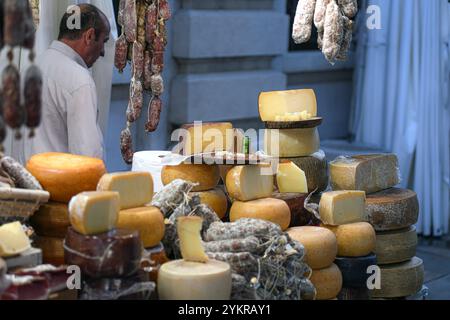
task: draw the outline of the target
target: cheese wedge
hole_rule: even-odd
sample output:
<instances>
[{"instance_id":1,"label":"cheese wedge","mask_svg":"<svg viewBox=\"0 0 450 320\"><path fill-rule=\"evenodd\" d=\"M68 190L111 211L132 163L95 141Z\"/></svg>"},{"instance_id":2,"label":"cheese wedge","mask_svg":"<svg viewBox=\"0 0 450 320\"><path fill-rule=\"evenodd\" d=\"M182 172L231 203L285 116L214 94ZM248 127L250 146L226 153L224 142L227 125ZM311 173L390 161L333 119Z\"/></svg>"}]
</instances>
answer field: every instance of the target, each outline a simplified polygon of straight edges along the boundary
<instances>
[{"instance_id":1,"label":"cheese wedge","mask_svg":"<svg viewBox=\"0 0 450 320\"><path fill-rule=\"evenodd\" d=\"M116 173L106 174L101 178L97 187L97 191L114 191L119 192L120 198L120 207L123 211L125 209L141 207L151 202L153 195L153 179L151 174L147 172L127 172L123 173Z\"/></svg>"},{"instance_id":2,"label":"cheese wedge","mask_svg":"<svg viewBox=\"0 0 450 320\"><path fill-rule=\"evenodd\" d=\"M320 140L319 133L317 128L313 128L309 129L265 129L265 137L264 148L266 153L274 157L284 158L309 156L319 151L320 147Z\"/></svg>"},{"instance_id":3,"label":"cheese wedge","mask_svg":"<svg viewBox=\"0 0 450 320\"><path fill-rule=\"evenodd\" d=\"M301 89L299 90L273 91L271 92L262 92L259 97L259 113L262 121L266 122L269 121L289 121L308 120L303 118L317 117L317 102L315 94L312 89Z\"/></svg>"},{"instance_id":4,"label":"cheese wedge","mask_svg":"<svg viewBox=\"0 0 450 320\"><path fill-rule=\"evenodd\" d=\"M31 248L30 240L23 229L20 222L14 222L12 223L6 224L0 227L0 257L9 257L21 254L22 253Z\"/></svg>"},{"instance_id":5,"label":"cheese wedge","mask_svg":"<svg viewBox=\"0 0 450 320\"><path fill-rule=\"evenodd\" d=\"M284 193L308 193L307 179L304 171L302 170L291 161L284 162L280 162L277 173L277 183L279 192Z\"/></svg>"},{"instance_id":6,"label":"cheese wedge","mask_svg":"<svg viewBox=\"0 0 450 320\"><path fill-rule=\"evenodd\" d=\"M203 219L199 217L195 216L185 216L177 218L177 232L179 237L181 254L184 260L194 262L200 262L204 263L209 260L204 250L200 234L202 227Z\"/></svg>"},{"instance_id":7,"label":"cheese wedge","mask_svg":"<svg viewBox=\"0 0 450 320\"><path fill-rule=\"evenodd\" d=\"M226 184L227 190L231 198L241 201L247 201L270 197L274 188L274 180L272 175L264 175L261 166L253 165L247 166L236 166L228 172L226 179Z\"/></svg>"},{"instance_id":8,"label":"cheese wedge","mask_svg":"<svg viewBox=\"0 0 450 320\"><path fill-rule=\"evenodd\" d=\"M93 235L110 231L116 227L120 205L120 200L119 193L108 191L99 191L97 192L85 192L73 197L69 204L69 216L72 227L78 232L84 235Z\"/></svg>"},{"instance_id":9,"label":"cheese wedge","mask_svg":"<svg viewBox=\"0 0 450 320\"><path fill-rule=\"evenodd\" d=\"M332 192L327 192L323 193L319 204L319 211L322 222L327 225L340 225L358 222L363 222L367 221L367 217L365 213L365 191L334 191Z\"/></svg>"},{"instance_id":10,"label":"cheese wedge","mask_svg":"<svg viewBox=\"0 0 450 320\"><path fill-rule=\"evenodd\" d=\"M181 146L183 155L192 155L207 152L230 151L234 151L234 132L232 123L225 122L223 123L212 123L190 124L183 125L182 129L186 130L182 139Z\"/></svg>"}]
</instances>

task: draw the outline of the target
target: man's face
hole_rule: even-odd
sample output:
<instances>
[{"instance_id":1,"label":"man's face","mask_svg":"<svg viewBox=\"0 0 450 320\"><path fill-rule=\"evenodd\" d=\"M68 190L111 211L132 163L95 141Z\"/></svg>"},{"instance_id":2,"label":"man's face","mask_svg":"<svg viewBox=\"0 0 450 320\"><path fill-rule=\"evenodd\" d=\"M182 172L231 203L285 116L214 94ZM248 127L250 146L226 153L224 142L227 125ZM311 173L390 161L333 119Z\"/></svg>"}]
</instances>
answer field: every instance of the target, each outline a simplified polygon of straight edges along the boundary
<instances>
[{"instance_id":1,"label":"man's face","mask_svg":"<svg viewBox=\"0 0 450 320\"><path fill-rule=\"evenodd\" d=\"M102 18L104 26L103 30L97 38L94 29L88 30L86 36L86 49L85 62L90 69L98 59L100 57L104 57L105 53L105 44L109 41L110 27L108 20L104 17Z\"/></svg>"}]
</instances>

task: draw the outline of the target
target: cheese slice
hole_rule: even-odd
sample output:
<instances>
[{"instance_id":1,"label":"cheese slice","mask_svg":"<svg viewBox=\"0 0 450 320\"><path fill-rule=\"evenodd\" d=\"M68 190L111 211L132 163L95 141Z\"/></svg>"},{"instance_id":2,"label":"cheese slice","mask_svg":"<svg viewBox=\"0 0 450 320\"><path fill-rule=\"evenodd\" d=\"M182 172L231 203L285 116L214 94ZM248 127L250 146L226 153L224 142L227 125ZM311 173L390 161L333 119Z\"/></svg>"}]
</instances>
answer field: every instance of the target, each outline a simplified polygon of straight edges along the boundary
<instances>
[{"instance_id":1,"label":"cheese slice","mask_svg":"<svg viewBox=\"0 0 450 320\"><path fill-rule=\"evenodd\" d=\"M62 153L45 153L33 156L28 162L26 167L30 173L36 177L45 190L49 192L52 201L68 203L73 196L85 191L95 191L100 178L106 173L105 163L100 159L82 156Z\"/></svg>"},{"instance_id":2,"label":"cheese slice","mask_svg":"<svg viewBox=\"0 0 450 320\"><path fill-rule=\"evenodd\" d=\"M20 222L14 222L12 223L6 224L0 227L0 257L9 257L21 254L22 253L31 248L30 240L23 229Z\"/></svg>"},{"instance_id":3,"label":"cheese slice","mask_svg":"<svg viewBox=\"0 0 450 320\"><path fill-rule=\"evenodd\" d=\"M195 216L185 216L177 218L177 231L180 242L180 248L182 257L186 261L199 262L206 263L209 259L204 250L200 234L202 227L203 219L199 217Z\"/></svg>"},{"instance_id":4,"label":"cheese slice","mask_svg":"<svg viewBox=\"0 0 450 320\"><path fill-rule=\"evenodd\" d=\"M209 123L189 124L183 125L181 129L185 130L180 146L182 149L181 154L186 155L190 155L202 153L224 151L234 151L234 138L235 132L232 123L225 122L223 123Z\"/></svg>"},{"instance_id":5,"label":"cheese slice","mask_svg":"<svg viewBox=\"0 0 450 320\"><path fill-rule=\"evenodd\" d=\"M213 189L217 186L220 180L220 173L219 169L217 165L195 164L182 164L175 166L167 166L163 167L161 175L162 181L164 185L168 185L173 181L179 179L192 182L198 184L192 191L196 192L201 191L205 191Z\"/></svg>"},{"instance_id":6,"label":"cheese slice","mask_svg":"<svg viewBox=\"0 0 450 320\"><path fill-rule=\"evenodd\" d=\"M368 194L373 193L390 188L400 183L399 172L399 168L397 156L393 154L376 154L374 155L363 155L348 157L340 157L330 163L331 187L335 190L359 190L364 191Z\"/></svg>"},{"instance_id":7,"label":"cheese slice","mask_svg":"<svg viewBox=\"0 0 450 320\"><path fill-rule=\"evenodd\" d=\"M92 235L106 232L111 230L116 227L120 205L120 200L119 193L108 191L99 191L95 192L84 192L72 198L69 204L69 217L73 228L78 232L84 235Z\"/></svg>"},{"instance_id":8,"label":"cheese slice","mask_svg":"<svg viewBox=\"0 0 450 320\"><path fill-rule=\"evenodd\" d=\"M323 193L319 205L319 211L322 222L327 225L341 225L350 223L367 221L367 218L365 214L365 191L333 191Z\"/></svg>"},{"instance_id":9,"label":"cheese slice","mask_svg":"<svg viewBox=\"0 0 450 320\"><path fill-rule=\"evenodd\" d=\"M37 235L42 236L49 237L64 238L67 232L67 229L70 225L68 205L64 203L52 202L41 205L39 209L30 219L30 224L34 229Z\"/></svg>"},{"instance_id":10,"label":"cheese slice","mask_svg":"<svg viewBox=\"0 0 450 320\"><path fill-rule=\"evenodd\" d=\"M316 289L316 300L327 300L335 298L338 295L342 288L343 282L342 275L338 267L334 263L332 265L326 268L317 270L313 270L310 280L313 284Z\"/></svg>"},{"instance_id":11,"label":"cheese slice","mask_svg":"<svg viewBox=\"0 0 450 320\"><path fill-rule=\"evenodd\" d=\"M283 231L289 227L291 219L291 213L289 207L285 201L272 198L264 198L266 199L261 199L243 202L239 201L234 201L230 211L230 221L234 222L240 219L246 218L253 219L257 219L269 221L279 225Z\"/></svg>"},{"instance_id":12,"label":"cheese slice","mask_svg":"<svg viewBox=\"0 0 450 320\"><path fill-rule=\"evenodd\" d=\"M119 213L117 224L117 228L139 231L139 234L144 248L149 248L158 245L164 236L165 228L163 213L156 207L148 206L150 207L145 207L122 210Z\"/></svg>"},{"instance_id":13,"label":"cheese slice","mask_svg":"<svg viewBox=\"0 0 450 320\"><path fill-rule=\"evenodd\" d=\"M226 182L227 191L231 198L241 201L247 201L270 197L274 189L274 180L272 175L265 175L262 166L254 165L247 166L236 166L227 173Z\"/></svg>"},{"instance_id":14,"label":"cheese slice","mask_svg":"<svg viewBox=\"0 0 450 320\"><path fill-rule=\"evenodd\" d=\"M366 222L359 222L357 223L353 223L336 226L325 226L336 235L338 246L338 256L345 257L364 257L374 252L376 245L376 234L372 226Z\"/></svg>"},{"instance_id":15,"label":"cheese slice","mask_svg":"<svg viewBox=\"0 0 450 320\"><path fill-rule=\"evenodd\" d=\"M194 192L190 193L190 196L194 196L196 195L200 197L201 203L208 205L217 214L220 219L224 218L228 210L228 199L224 191L220 187L216 187L216 188L208 191L198 192Z\"/></svg>"},{"instance_id":16,"label":"cheese slice","mask_svg":"<svg viewBox=\"0 0 450 320\"><path fill-rule=\"evenodd\" d=\"M306 176L304 171L302 170L291 161L284 161L279 164L277 175L277 185L280 193L308 193L308 188Z\"/></svg>"},{"instance_id":17,"label":"cheese slice","mask_svg":"<svg viewBox=\"0 0 450 320\"><path fill-rule=\"evenodd\" d=\"M147 172L126 172L124 173L118 173L106 174L101 178L97 187L97 191L114 191L119 192L120 198L120 209L125 209L141 207L151 202L153 195L153 179L151 174Z\"/></svg>"},{"instance_id":18,"label":"cheese slice","mask_svg":"<svg viewBox=\"0 0 450 320\"><path fill-rule=\"evenodd\" d=\"M317 116L317 102L315 94L312 89L301 89L299 90L290 90L282 91L262 92L259 96L259 113L262 121L266 122L269 121L291 121L295 121L299 118L308 118ZM299 119L303 121L307 119Z\"/></svg>"},{"instance_id":19,"label":"cheese slice","mask_svg":"<svg viewBox=\"0 0 450 320\"><path fill-rule=\"evenodd\" d=\"M376 247L375 252L377 256L379 265L390 264L404 262L409 260L415 256L418 239L415 226L410 227L405 229L392 231L378 232L376 238Z\"/></svg>"},{"instance_id":20,"label":"cheese slice","mask_svg":"<svg viewBox=\"0 0 450 320\"><path fill-rule=\"evenodd\" d=\"M312 128L308 129L265 129L265 136L264 149L267 154L276 157L284 158L295 157L300 157L309 156L320 150L320 140L319 133L317 128Z\"/></svg>"}]
</instances>

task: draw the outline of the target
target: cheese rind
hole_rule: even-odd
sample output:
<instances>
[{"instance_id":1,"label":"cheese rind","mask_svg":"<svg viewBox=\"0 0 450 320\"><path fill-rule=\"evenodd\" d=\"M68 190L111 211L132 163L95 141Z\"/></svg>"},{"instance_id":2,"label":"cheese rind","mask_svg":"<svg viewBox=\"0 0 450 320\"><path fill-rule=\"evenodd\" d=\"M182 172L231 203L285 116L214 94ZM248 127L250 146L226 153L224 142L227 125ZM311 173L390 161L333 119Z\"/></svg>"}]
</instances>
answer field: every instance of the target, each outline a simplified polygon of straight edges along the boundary
<instances>
[{"instance_id":1,"label":"cheese rind","mask_svg":"<svg viewBox=\"0 0 450 320\"><path fill-rule=\"evenodd\" d=\"M120 209L123 210L125 209L141 207L151 202L153 195L153 179L151 174L147 172L127 172L123 173L117 173L105 174L100 180L97 187L97 191L112 191L119 192L120 198Z\"/></svg>"},{"instance_id":2,"label":"cheese rind","mask_svg":"<svg viewBox=\"0 0 450 320\"><path fill-rule=\"evenodd\" d=\"M418 239L415 226L408 227L410 228L400 230L383 232L378 232L376 238L376 247L375 252L377 256L379 264L390 264L404 262L409 260L415 256Z\"/></svg>"},{"instance_id":3,"label":"cheese rind","mask_svg":"<svg viewBox=\"0 0 450 320\"><path fill-rule=\"evenodd\" d=\"M68 203L73 196L82 192L89 191L95 191L100 178L106 173L105 163L100 159L82 156L62 153L44 153L31 157L26 166L29 172L36 177L45 190L49 192L51 201Z\"/></svg>"},{"instance_id":4,"label":"cheese rind","mask_svg":"<svg viewBox=\"0 0 450 320\"><path fill-rule=\"evenodd\" d=\"M309 156L320 150L320 140L319 133L317 128L313 128L309 129L265 129L264 146L265 152L269 155L282 158L299 157Z\"/></svg>"},{"instance_id":5,"label":"cheese rind","mask_svg":"<svg viewBox=\"0 0 450 320\"><path fill-rule=\"evenodd\" d=\"M264 198L266 199L261 199L244 202L238 201L233 202L230 212L230 221L233 222L244 218L257 219L269 221L279 225L283 231L289 227L291 219L291 213L289 207L285 201L272 198Z\"/></svg>"},{"instance_id":6,"label":"cheese rind","mask_svg":"<svg viewBox=\"0 0 450 320\"><path fill-rule=\"evenodd\" d=\"M107 232L116 227L120 205L120 198L118 192L104 191L97 191L95 192L84 192L72 198L69 204L69 216L72 227L78 232L85 235L90 235Z\"/></svg>"},{"instance_id":7,"label":"cheese rind","mask_svg":"<svg viewBox=\"0 0 450 320\"><path fill-rule=\"evenodd\" d=\"M377 265L377 259L376 255L372 254L367 256L361 257L336 257L336 260L334 262L339 268L342 274L343 278L343 288L358 288L367 290L367 281L370 276L367 272L369 267Z\"/></svg>"},{"instance_id":8,"label":"cheese rind","mask_svg":"<svg viewBox=\"0 0 450 320\"><path fill-rule=\"evenodd\" d=\"M343 282L342 275L338 267L334 263L332 265L326 268L317 270L313 270L310 280L316 288L316 300L326 300L335 298L339 293L341 291Z\"/></svg>"},{"instance_id":9,"label":"cheese rind","mask_svg":"<svg viewBox=\"0 0 450 320\"><path fill-rule=\"evenodd\" d=\"M321 269L329 267L333 262L337 256L338 248L336 237L331 231L325 228L309 226L305 226L301 227L297 227L288 229L287 232L291 238L303 244L306 252L305 261L312 269Z\"/></svg>"},{"instance_id":10,"label":"cheese rind","mask_svg":"<svg viewBox=\"0 0 450 320\"><path fill-rule=\"evenodd\" d=\"M259 96L259 113L262 121L266 122L271 121L292 121L293 117L289 117L289 113L294 115L299 114L298 117L301 118L301 114L308 114L310 118L317 116L317 102L315 94L312 89L301 89L299 90L290 90L282 91L262 92ZM297 120L297 116L293 119Z\"/></svg>"},{"instance_id":11,"label":"cheese rind","mask_svg":"<svg viewBox=\"0 0 450 320\"><path fill-rule=\"evenodd\" d=\"M206 152L229 151L234 151L234 132L232 123L225 122L223 123L217 123L202 123L198 125L190 124L183 125L182 129L186 130L185 134L181 143L183 155L192 155Z\"/></svg>"},{"instance_id":12,"label":"cheese rind","mask_svg":"<svg viewBox=\"0 0 450 320\"><path fill-rule=\"evenodd\" d=\"M293 227L304 226L308 225L311 221L311 213L307 211L304 207L304 203L308 195L300 193L273 193L272 198L278 199L284 201L288 206L290 210L291 216L291 221L289 227Z\"/></svg>"},{"instance_id":13,"label":"cheese rind","mask_svg":"<svg viewBox=\"0 0 450 320\"><path fill-rule=\"evenodd\" d=\"M22 253L27 250L31 248L30 241L23 228L20 222L13 222L0 226L0 257L9 257L17 255Z\"/></svg>"},{"instance_id":14,"label":"cheese rind","mask_svg":"<svg viewBox=\"0 0 450 320\"><path fill-rule=\"evenodd\" d=\"M291 161L284 161L279 164L277 174L276 176L278 189L282 193L308 193L308 188L306 176L304 171L302 170Z\"/></svg>"},{"instance_id":15,"label":"cheese rind","mask_svg":"<svg viewBox=\"0 0 450 320\"><path fill-rule=\"evenodd\" d=\"M64 251L64 237L57 237L37 236L33 245L37 248L40 248L42 251L42 260L44 264L49 264L57 266L65 264Z\"/></svg>"},{"instance_id":16,"label":"cheese rind","mask_svg":"<svg viewBox=\"0 0 450 320\"><path fill-rule=\"evenodd\" d=\"M190 193L190 197L191 196L199 195L201 203L208 205L217 214L220 219L224 218L227 212L228 208L228 199L224 191L220 187L216 187L216 188L208 191L198 192L194 192Z\"/></svg>"},{"instance_id":17,"label":"cheese rind","mask_svg":"<svg viewBox=\"0 0 450 320\"><path fill-rule=\"evenodd\" d=\"M42 236L49 237L64 238L66 234L67 229L70 225L68 205L64 203L53 202L49 202L40 206L39 210L30 218L30 224L34 229L37 235Z\"/></svg>"},{"instance_id":18,"label":"cheese rind","mask_svg":"<svg viewBox=\"0 0 450 320\"><path fill-rule=\"evenodd\" d=\"M203 219L197 216L182 216L177 219L177 231L180 242L180 249L182 257L185 261L196 262L206 263L209 259L205 252L202 244L202 240L200 234L202 227Z\"/></svg>"},{"instance_id":19,"label":"cheese rind","mask_svg":"<svg viewBox=\"0 0 450 320\"><path fill-rule=\"evenodd\" d=\"M218 185L220 178L220 173L219 169L217 165L211 165L201 164L197 165L193 164L181 164L176 166L167 166L163 167L161 175L162 181L164 185L168 185L173 181L177 179L188 181L199 184L198 186L194 187L192 191L197 192L201 191L205 191L213 189Z\"/></svg>"},{"instance_id":20,"label":"cheese rind","mask_svg":"<svg viewBox=\"0 0 450 320\"><path fill-rule=\"evenodd\" d=\"M361 222L357 223L353 223L336 226L324 226L333 232L336 236L338 245L338 256L347 257L361 257L369 255L375 251L376 241L376 234L372 226L366 222Z\"/></svg>"},{"instance_id":21,"label":"cheese rind","mask_svg":"<svg viewBox=\"0 0 450 320\"><path fill-rule=\"evenodd\" d=\"M385 231L403 229L415 224L418 220L419 210L419 204L416 192L406 189L392 188L368 195L366 199L366 212L369 221L374 227L376 231Z\"/></svg>"},{"instance_id":22,"label":"cheese rind","mask_svg":"<svg viewBox=\"0 0 450 320\"><path fill-rule=\"evenodd\" d=\"M144 248L149 248L158 245L164 236L165 229L164 218L162 212L158 208L149 206L149 207L134 208L120 211L118 216L117 227L123 229L139 231L139 234Z\"/></svg>"},{"instance_id":23,"label":"cheese rind","mask_svg":"<svg viewBox=\"0 0 450 320\"><path fill-rule=\"evenodd\" d=\"M373 193L390 188L400 183L397 155L391 154L377 154L375 155L364 155L348 157L340 157L330 163L330 167L331 185L334 190L360 190L364 191L368 194Z\"/></svg>"},{"instance_id":24,"label":"cheese rind","mask_svg":"<svg viewBox=\"0 0 450 320\"><path fill-rule=\"evenodd\" d=\"M248 166L236 166L227 173L226 182L227 191L231 198L241 201L247 201L270 197L274 188L274 181L272 175L263 175L262 173L263 167L255 165Z\"/></svg>"},{"instance_id":25,"label":"cheese rind","mask_svg":"<svg viewBox=\"0 0 450 320\"><path fill-rule=\"evenodd\" d=\"M363 222L368 220L365 214L365 191L334 191L323 193L319 205L319 211L322 222L327 225L340 225L358 222Z\"/></svg>"}]
</instances>

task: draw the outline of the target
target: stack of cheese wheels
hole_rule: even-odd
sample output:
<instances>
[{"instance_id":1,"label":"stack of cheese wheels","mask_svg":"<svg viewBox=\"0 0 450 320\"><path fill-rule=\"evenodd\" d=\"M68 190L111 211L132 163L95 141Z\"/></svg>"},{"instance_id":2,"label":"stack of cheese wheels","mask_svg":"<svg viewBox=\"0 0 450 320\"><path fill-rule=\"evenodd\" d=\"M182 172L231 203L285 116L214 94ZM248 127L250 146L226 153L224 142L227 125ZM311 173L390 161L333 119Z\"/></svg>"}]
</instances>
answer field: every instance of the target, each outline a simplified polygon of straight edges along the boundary
<instances>
[{"instance_id":1,"label":"stack of cheese wheels","mask_svg":"<svg viewBox=\"0 0 450 320\"><path fill-rule=\"evenodd\" d=\"M336 237L330 230L321 227L307 226L289 228L287 232L292 239L301 243L305 248L306 255L304 260L312 269L312 274L310 279L316 289L316 300L327 300L336 298L341 290L343 281L341 272L334 262L338 251L338 245Z\"/></svg>"},{"instance_id":2,"label":"stack of cheese wheels","mask_svg":"<svg viewBox=\"0 0 450 320\"><path fill-rule=\"evenodd\" d=\"M69 220L68 203L72 197L82 192L91 191L95 191L99 180L105 173L106 169L102 160L94 158L63 153L45 153L38 154L30 158L26 167L38 180L44 189L50 193L50 202L41 206L39 210L32 216L30 222L36 233L37 237L35 241L35 246L41 249L43 253L43 262L48 264L59 265L64 264L64 257L63 242L70 224Z\"/></svg>"},{"instance_id":3,"label":"stack of cheese wheels","mask_svg":"<svg viewBox=\"0 0 450 320\"><path fill-rule=\"evenodd\" d=\"M166 185L177 179L188 181L196 184L191 193L189 194L192 196L196 195L200 197L201 203L208 205L218 216L221 219L225 218L228 210L228 199L222 187L218 186L220 181L220 171L218 165L196 164L186 164L185 163L175 166L165 166L162 171L162 181L164 185Z\"/></svg>"},{"instance_id":4,"label":"stack of cheese wheels","mask_svg":"<svg viewBox=\"0 0 450 320\"><path fill-rule=\"evenodd\" d=\"M417 242L417 235L414 225L418 219L419 207L416 193L410 190L394 188L400 182L398 160L395 154L375 154L373 155L360 155L349 157L340 157L330 163L331 187L335 190L362 190L366 192L365 216L368 222L372 225L376 232L376 241L375 252L378 265L381 271L381 289L375 289L371 291L371 296L375 298L401 298L416 294L423 287L423 262L415 257Z\"/></svg>"},{"instance_id":5,"label":"stack of cheese wheels","mask_svg":"<svg viewBox=\"0 0 450 320\"><path fill-rule=\"evenodd\" d=\"M259 219L269 221L279 225L283 231L289 227L291 219L291 211L286 201L274 198L272 196L274 188L273 177L270 167L263 165L248 165L246 166L236 166L229 171L226 178L226 185L229 196L234 200L230 211L230 221L233 222L243 218Z\"/></svg>"},{"instance_id":6,"label":"stack of cheese wheels","mask_svg":"<svg viewBox=\"0 0 450 320\"><path fill-rule=\"evenodd\" d=\"M72 198L69 204L69 217L71 225L68 230L64 244L65 262L69 265L75 265L79 267L83 277L94 279L109 278L121 278L133 276L140 267L142 252L142 242L137 231L117 228L121 201L119 193L111 191L94 191L81 193Z\"/></svg>"},{"instance_id":7,"label":"stack of cheese wheels","mask_svg":"<svg viewBox=\"0 0 450 320\"><path fill-rule=\"evenodd\" d=\"M376 242L376 235L372 226L366 221L365 210L365 200L366 196L364 191L333 191L323 193L319 205L319 212L324 227L333 232L337 240L338 250L335 262L342 274L343 278L343 288L339 295L339 299L360 300L370 300L369 290L367 283L369 276L368 272L377 264L376 257L374 254Z\"/></svg>"},{"instance_id":8,"label":"stack of cheese wheels","mask_svg":"<svg viewBox=\"0 0 450 320\"><path fill-rule=\"evenodd\" d=\"M315 191L320 192L324 191L328 185L328 167L324 152L320 148L320 141L318 129L320 122L316 122L317 118L317 101L314 91L310 89L266 92L261 93L259 97L259 113L262 121L266 123L265 140L265 149L266 153L283 161L290 161L303 170L306 176L308 188L308 193Z\"/></svg>"}]
</instances>

